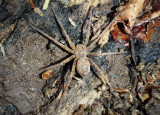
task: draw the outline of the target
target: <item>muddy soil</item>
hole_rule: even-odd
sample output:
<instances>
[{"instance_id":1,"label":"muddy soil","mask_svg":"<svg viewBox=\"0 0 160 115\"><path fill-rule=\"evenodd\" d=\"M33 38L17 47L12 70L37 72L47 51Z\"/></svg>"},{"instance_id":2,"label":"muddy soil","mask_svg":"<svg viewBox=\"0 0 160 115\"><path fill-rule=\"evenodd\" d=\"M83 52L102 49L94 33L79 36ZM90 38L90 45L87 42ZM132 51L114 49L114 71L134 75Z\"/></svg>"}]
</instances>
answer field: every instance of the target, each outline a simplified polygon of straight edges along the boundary
<instances>
[{"instance_id":1,"label":"muddy soil","mask_svg":"<svg viewBox=\"0 0 160 115\"><path fill-rule=\"evenodd\" d=\"M48 115L59 114L76 114L91 114L95 115L100 114L147 114L152 115L160 113L160 90L154 87L147 89L147 92L143 93L137 93L137 85L142 78L143 82L143 87L148 86L147 76L154 76L154 82L150 85L154 86L159 85L160 77L160 28L156 28L148 43L144 43L139 40L134 40L137 65L135 65L131 59L130 48L126 47L122 44L120 44L113 40L111 36L107 44L106 44L101 48L97 45L91 50L95 52L110 52L122 50L126 51L127 53L118 55L100 56L89 56L98 66L109 80L112 87L124 89L128 93L120 93L116 91L112 94L99 77L98 71L92 66L90 73L86 76L80 76L76 71L68 90L59 103L60 98L63 91L61 87L67 80L70 75L70 73L73 61L53 69L53 74L51 78L47 80L42 79L41 75L45 71L40 69L42 68L67 58L70 54L36 31L29 24L33 25L54 38L61 43L69 47L67 41L57 23L53 15L52 10L54 10L71 39L76 44L81 43L85 38L87 31L87 25L88 21L86 8L88 3L84 2L68 8L68 1L59 1L57 0L51 1L47 10L43 11L43 16L37 15L26 1L22 2L18 0L5 1L0 1L0 34L0 40L4 48L4 52L0 51L0 114L8 115L27 114L44 114ZM93 21L92 25L91 36L92 36L96 27L104 20L106 21L112 10L118 3L116 0L110 1L100 4L93 9L93 16L98 17L101 21ZM41 9L44 1L34 1L35 5ZM71 18L75 25L68 19Z\"/></svg>"}]
</instances>

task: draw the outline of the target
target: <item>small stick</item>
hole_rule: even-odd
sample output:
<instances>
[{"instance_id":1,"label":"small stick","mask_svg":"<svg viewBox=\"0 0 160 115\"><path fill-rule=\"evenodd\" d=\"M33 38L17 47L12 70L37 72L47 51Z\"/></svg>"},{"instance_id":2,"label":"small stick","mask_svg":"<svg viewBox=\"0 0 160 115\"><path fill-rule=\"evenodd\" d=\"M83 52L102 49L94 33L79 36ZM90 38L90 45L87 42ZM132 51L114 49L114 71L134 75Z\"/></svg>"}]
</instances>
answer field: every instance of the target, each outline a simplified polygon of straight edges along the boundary
<instances>
[{"instance_id":1,"label":"small stick","mask_svg":"<svg viewBox=\"0 0 160 115\"><path fill-rule=\"evenodd\" d=\"M133 44L134 40L133 42L133 36L130 40L131 48L131 57L133 61L135 66L137 65L136 58L135 49L134 51L135 47L134 49L134 42Z\"/></svg>"}]
</instances>

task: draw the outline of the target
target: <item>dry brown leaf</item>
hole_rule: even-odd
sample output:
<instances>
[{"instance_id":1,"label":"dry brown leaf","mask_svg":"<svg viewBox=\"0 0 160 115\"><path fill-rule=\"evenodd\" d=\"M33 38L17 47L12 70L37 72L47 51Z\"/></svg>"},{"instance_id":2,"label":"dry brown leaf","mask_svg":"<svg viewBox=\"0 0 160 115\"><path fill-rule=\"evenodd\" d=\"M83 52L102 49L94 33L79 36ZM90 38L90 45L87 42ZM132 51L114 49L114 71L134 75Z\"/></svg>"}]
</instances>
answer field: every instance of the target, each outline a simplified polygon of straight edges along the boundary
<instances>
[{"instance_id":1,"label":"dry brown leaf","mask_svg":"<svg viewBox=\"0 0 160 115\"><path fill-rule=\"evenodd\" d=\"M144 40L142 41L147 42L152 34L154 30L154 27L160 26L160 22L157 20L155 20L149 23L144 24L137 27L133 27L132 32L131 30L132 34L133 35L127 34L121 30L118 26L119 25L115 25L114 30L111 31L111 33L113 37L113 40L114 38L117 42L121 43L125 43L124 42L128 43L131 37L135 37L133 38Z\"/></svg>"},{"instance_id":2,"label":"dry brown leaf","mask_svg":"<svg viewBox=\"0 0 160 115\"><path fill-rule=\"evenodd\" d=\"M106 28L102 33L104 34L109 31L111 31L112 34L114 39L119 42L122 43L121 40L127 41L127 42L129 41L129 37L127 37L131 35L131 31L135 23L139 13L140 13L143 8L143 7L145 0L130 0L124 7L123 5L123 10L122 10L119 12L117 14L110 24L109 24L108 28L107 26ZM118 23L121 23L122 27L120 29ZM102 36L100 40L101 42L102 40ZM105 43L100 46L102 47ZM105 30L108 29L110 30Z\"/></svg>"},{"instance_id":3,"label":"dry brown leaf","mask_svg":"<svg viewBox=\"0 0 160 115\"><path fill-rule=\"evenodd\" d=\"M148 23L141 25L137 27L134 27L132 31L133 36L138 39L141 39L145 42L147 42L154 31L154 27L156 27L160 26L160 21L159 20L156 20L152 21Z\"/></svg>"},{"instance_id":4,"label":"dry brown leaf","mask_svg":"<svg viewBox=\"0 0 160 115\"><path fill-rule=\"evenodd\" d=\"M135 23L136 19L137 18L139 13L142 11L145 0L132 0L128 2L122 11L121 10L115 18L116 18L116 21L111 25L110 30L111 31L113 30L115 25L119 22L126 23L127 21L127 26L131 29L132 29Z\"/></svg>"},{"instance_id":5,"label":"dry brown leaf","mask_svg":"<svg viewBox=\"0 0 160 115\"><path fill-rule=\"evenodd\" d=\"M53 71L52 70L48 70L42 74L42 78L46 80L50 78L53 74Z\"/></svg>"},{"instance_id":6,"label":"dry brown leaf","mask_svg":"<svg viewBox=\"0 0 160 115\"><path fill-rule=\"evenodd\" d=\"M113 37L113 40L114 38L117 42L121 43L125 42L129 42L129 36L121 32L120 27L119 29L118 25L115 25L114 29L111 31L111 33Z\"/></svg>"},{"instance_id":7,"label":"dry brown leaf","mask_svg":"<svg viewBox=\"0 0 160 115\"><path fill-rule=\"evenodd\" d=\"M138 38L136 39L141 39L145 42L147 42L149 39L154 30L153 28L159 26L160 26L160 22L157 20L152 20L160 16L160 10L157 10L155 11L152 9L154 12L150 13L146 15L147 14L140 16L142 17L138 19L138 17L140 13L143 9L143 6L146 5L146 1L142 0L138 1L139 0L131 0L131 1L127 3L127 4L123 10L119 12L115 18L115 20L111 25L110 30L113 37L117 42L121 43L125 42L128 43L131 37Z\"/></svg>"}]
</instances>

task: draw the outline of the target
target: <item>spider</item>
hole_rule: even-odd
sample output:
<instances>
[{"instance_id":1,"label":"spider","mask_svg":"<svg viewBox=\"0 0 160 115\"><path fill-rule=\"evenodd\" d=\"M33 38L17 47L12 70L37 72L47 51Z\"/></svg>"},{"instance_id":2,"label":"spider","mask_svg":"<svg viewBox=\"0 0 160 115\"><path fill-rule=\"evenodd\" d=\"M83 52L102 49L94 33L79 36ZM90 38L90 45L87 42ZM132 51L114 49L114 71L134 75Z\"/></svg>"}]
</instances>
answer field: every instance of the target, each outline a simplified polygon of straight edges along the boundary
<instances>
[{"instance_id":1,"label":"spider","mask_svg":"<svg viewBox=\"0 0 160 115\"><path fill-rule=\"evenodd\" d=\"M53 14L55 18L56 19L58 24L62 30L65 36L66 37L69 44L70 48L62 44L55 39L51 37L50 36L39 29L32 25L31 24L32 28L36 30L47 38L49 39L66 51L71 54L72 54L71 56L57 64L47 67L47 69L53 69L55 67L63 65L67 63L73 59L74 59L70 75L67 83L64 87L64 93L69 86L73 76L74 76L75 72L75 69L77 69L77 71L83 78L83 76L87 76L90 71L90 65L94 67L99 73L100 74L99 78L103 81L106 86L106 83L109 87L111 91L112 89L112 88L108 80L105 76L101 70L91 59L87 57L88 55L97 56L104 55L119 54L123 52L101 53L89 52L90 49L97 43L101 36L104 32L104 31L101 33L99 37L95 39L92 43L88 45L88 42L90 37L90 33L91 17L91 12L90 15L88 25L87 32L85 40L82 44L79 44L75 45L71 40L69 36L58 18L53 11ZM103 80L104 78L104 82Z\"/></svg>"}]
</instances>

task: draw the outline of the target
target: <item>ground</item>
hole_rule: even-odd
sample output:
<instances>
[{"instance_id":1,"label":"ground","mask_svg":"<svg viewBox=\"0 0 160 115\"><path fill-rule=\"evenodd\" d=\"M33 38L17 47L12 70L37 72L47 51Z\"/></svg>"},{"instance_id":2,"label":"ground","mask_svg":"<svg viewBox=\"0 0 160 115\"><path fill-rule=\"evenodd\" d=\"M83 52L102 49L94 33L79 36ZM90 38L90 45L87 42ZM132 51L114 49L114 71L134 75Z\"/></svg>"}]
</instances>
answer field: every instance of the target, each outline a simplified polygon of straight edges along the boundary
<instances>
[{"instance_id":1,"label":"ground","mask_svg":"<svg viewBox=\"0 0 160 115\"><path fill-rule=\"evenodd\" d=\"M128 52L126 54L90 57L100 68L105 75L108 76L110 82L113 88L125 88L129 90L128 93L122 93L114 92L114 97L109 91L107 86L106 88L98 77L99 73L92 67L88 76L81 76L76 72L74 77L67 92L62 99L61 103L59 105L58 109L56 109L60 94L59 89L69 75L73 61L70 62L53 70L53 76L48 80L43 80L41 76L42 73L41 68L45 67L66 57L69 54L63 50L51 41L46 38L33 29L29 24L33 25L45 32L67 46L68 44L53 16L52 11L53 9L59 18L71 39L76 44L84 40L87 30L87 10L86 12L87 3L83 2L79 5L68 7L66 2L55 0L50 3L48 9L43 12L43 17L42 17L35 13L31 7L26 1L22 2L18 0L13 0L10 2L5 1L0 1L0 32L7 31L1 40L5 38L3 45L5 53L4 57L0 51L0 114L49 114L85 114L118 114L156 114L160 113L160 90L156 88L148 90L150 92L145 94L150 96L147 98L142 94L136 92L136 84L139 83L139 78L142 78L147 85L146 76L149 75L159 75L160 71L160 63L158 60L160 57L160 44L159 35L160 28L156 28L148 43L144 43L139 40L134 40L136 57L138 57L137 61L138 65L134 65L130 58L130 49L115 41L110 37L109 41L101 49L96 45L93 51L96 52L111 52L121 50ZM107 15L111 13L111 9L119 3L114 0L115 2L109 1L104 4L100 4L93 9L93 16L98 17L103 20L107 20ZM44 1L35 1L35 5L40 8L42 7ZM96 28L101 21L93 21L91 28ZM75 27L69 20L69 18L75 22ZM14 29L8 28L14 23ZM159 76L154 83L158 84ZM144 62L144 64L138 66L139 62ZM143 65L145 69L140 69Z\"/></svg>"}]
</instances>

